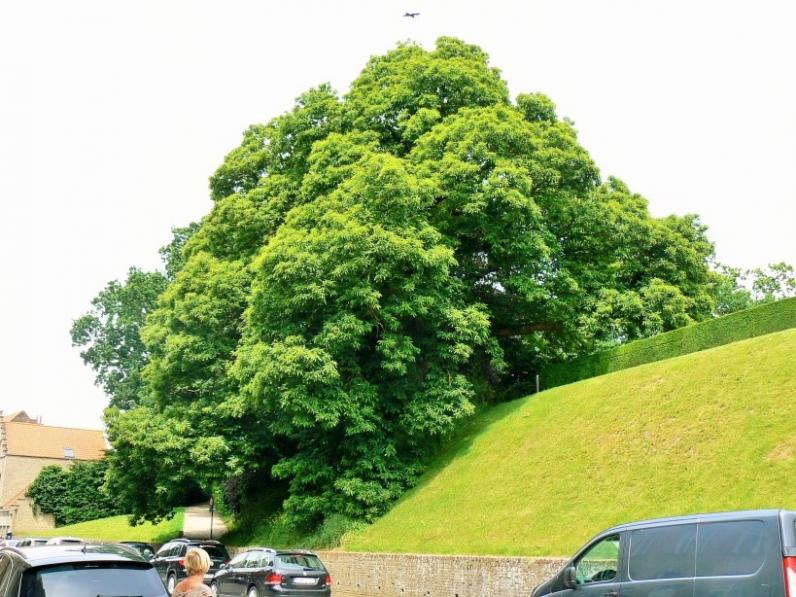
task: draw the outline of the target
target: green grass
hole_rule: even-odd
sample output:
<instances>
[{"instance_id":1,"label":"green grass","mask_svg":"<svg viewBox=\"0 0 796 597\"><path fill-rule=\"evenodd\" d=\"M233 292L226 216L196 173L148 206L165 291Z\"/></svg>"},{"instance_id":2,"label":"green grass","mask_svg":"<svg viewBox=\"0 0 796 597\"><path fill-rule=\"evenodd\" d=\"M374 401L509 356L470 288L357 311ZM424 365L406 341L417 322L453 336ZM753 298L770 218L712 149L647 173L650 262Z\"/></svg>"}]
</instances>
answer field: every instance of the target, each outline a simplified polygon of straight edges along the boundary
<instances>
[{"instance_id":1,"label":"green grass","mask_svg":"<svg viewBox=\"0 0 796 597\"><path fill-rule=\"evenodd\" d=\"M39 536L43 537L66 536L74 536L86 539L102 541L140 541L152 543L162 543L180 535L183 526L184 514L184 508L179 508L171 519L163 521L156 525L146 523L136 526L130 526L128 515L123 515L94 520L43 531L33 531L29 532L21 531L14 533L20 536Z\"/></svg>"},{"instance_id":2,"label":"green grass","mask_svg":"<svg viewBox=\"0 0 796 597\"><path fill-rule=\"evenodd\" d=\"M796 297L761 305L721 317L622 345L571 361L549 365L541 372L541 386L546 389L632 367L723 345L742 340L796 327Z\"/></svg>"},{"instance_id":3,"label":"green grass","mask_svg":"<svg viewBox=\"0 0 796 597\"><path fill-rule=\"evenodd\" d=\"M796 328L621 371L554 389L489 409L447 448L419 485L374 525L345 536L343 548L353 551L522 555L568 555L598 530L620 522L675 514L767 507L796 507Z\"/></svg>"}]
</instances>

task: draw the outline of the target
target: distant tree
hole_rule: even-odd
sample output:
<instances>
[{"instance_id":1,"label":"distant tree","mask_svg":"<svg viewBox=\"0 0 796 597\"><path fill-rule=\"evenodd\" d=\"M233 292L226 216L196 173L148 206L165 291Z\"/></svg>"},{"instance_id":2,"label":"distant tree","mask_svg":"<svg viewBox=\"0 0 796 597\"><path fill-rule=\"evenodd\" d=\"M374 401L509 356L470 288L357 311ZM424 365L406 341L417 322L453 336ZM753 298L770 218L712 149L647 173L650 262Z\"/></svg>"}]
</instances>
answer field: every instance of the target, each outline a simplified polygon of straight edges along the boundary
<instances>
[{"instance_id":1,"label":"distant tree","mask_svg":"<svg viewBox=\"0 0 796 597\"><path fill-rule=\"evenodd\" d=\"M167 287L167 279L159 272L145 272L132 267L124 281L111 281L92 301L92 310L74 321L71 331L73 346L85 347L81 354L83 361L94 369L96 376L95 381L109 397L112 405L124 409L130 409L138 403L142 386L141 371L147 360L147 351L140 336L140 331L148 314L156 307L158 297Z\"/></svg>"},{"instance_id":2,"label":"distant tree","mask_svg":"<svg viewBox=\"0 0 796 597\"><path fill-rule=\"evenodd\" d=\"M173 228L173 242L159 250L166 272L147 272L131 267L124 281L113 280L91 301L92 309L74 321L71 330L72 345L85 348L81 353L82 360L96 372L95 381L110 398L110 405L122 409L129 409L138 404L142 387L141 371L148 361L148 354L140 333L148 314L154 310L159 296L184 264L183 246L198 227L197 223L184 228Z\"/></svg>"},{"instance_id":3,"label":"distant tree","mask_svg":"<svg viewBox=\"0 0 796 597\"><path fill-rule=\"evenodd\" d=\"M27 494L39 511L53 516L57 525L67 525L119 514L118 502L104 488L107 463L101 460L94 462L76 462L67 469L54 465L44 467L29 488Z\"/></svg>"},{"instance_id":4,"label":"distant tree","mask_svg":"<svg viewBox=\"0 0 796 597\"><path fill-rule=\"evenodd\" d=\"M771 264L765 268L758 268L743 270L718 263L711 275L711 289L715 302L715 314L720 316L750 307L759 304L796 296L796 279L793 266L783 262Z\"/></svg>"},{"instance_id":5,"label":"distant tree","mask_svg":"<svg viewBox=\"0 0 796 597\"><path fill-rule=\"evenodd\" d=\"M755 268L747 273L752 279L751 287L756 302L769 302L789 297L796 296L796 279L793 266L783 262L771 264L766 268Z\"/></svg>"},{"instance_id":6,"label":"distant tree","mask_svg":"<svg viewBox=\"0 0 796 597\"><path fill-rule=\"evenodd\" d=\"M715 316L721 316L751 307L755 301L750 290L745 287L746 274L743 270L722 264L716 264L715 269L711 273L711 292L714 297L715 305Z\"/></svg>"}]
</instances>

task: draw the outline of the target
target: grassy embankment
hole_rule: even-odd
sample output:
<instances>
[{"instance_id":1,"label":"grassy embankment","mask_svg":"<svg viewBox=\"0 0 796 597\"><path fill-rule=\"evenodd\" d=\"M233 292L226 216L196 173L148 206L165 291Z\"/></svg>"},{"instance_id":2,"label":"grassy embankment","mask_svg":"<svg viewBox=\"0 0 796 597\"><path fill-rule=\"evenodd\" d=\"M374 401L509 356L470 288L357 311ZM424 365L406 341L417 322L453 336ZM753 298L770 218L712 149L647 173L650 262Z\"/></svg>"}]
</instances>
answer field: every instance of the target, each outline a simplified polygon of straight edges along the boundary
<instances>
[{"instance_id":1,"label":"grassy embankment","mask_svg":"<svg viewBox=\"0 0 796 597\"><path fill-rule=\"evenodd\" d=\"M58 527L47 531L21 532L15 534L19 536L37 536L41 537L70 536L102 541L141 541L153 543L162 543L180 535L183 526L184 514L184 508L179 508L171 519L163 521L156 525L146 523L136 526L130 526L128 515L123 515L94 520L76 524Z\"/></svg>"},{"instance_id":2,"label":"grassy embankment","mask_svg":"<svg viewBox=\"0 0 796 597\"><path fill-rule=\"evenodd\" d=\"M564 386L487 410L452 442L413 491L409 492L388 514L364 530L348 534L343 544L347 550L436 553L544 555L567 555L601 528L623 521L681 513L764 507L796 508L796 428L792 412L796 404L796 328L616 372Z\"/></svg>"}]
</instances>

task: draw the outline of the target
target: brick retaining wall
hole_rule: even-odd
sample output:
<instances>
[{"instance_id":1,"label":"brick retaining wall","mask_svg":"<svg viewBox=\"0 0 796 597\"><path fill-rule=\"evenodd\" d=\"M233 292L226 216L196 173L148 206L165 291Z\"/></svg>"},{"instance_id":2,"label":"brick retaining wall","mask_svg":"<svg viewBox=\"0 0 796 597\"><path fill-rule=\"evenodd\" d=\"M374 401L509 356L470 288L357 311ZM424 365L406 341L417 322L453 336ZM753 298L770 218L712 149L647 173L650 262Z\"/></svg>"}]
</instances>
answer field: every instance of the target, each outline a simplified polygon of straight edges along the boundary
<instances>
[{"instance_id":1,"label":"brick retaining wall","mask_svg":"<svg viewBox=\"0 0 796 597\"><path fill-rule=\"evenodd\" d=\"M333 592L334 597L528 597L532 588L556 572L566 560L550 558L455 556L355 553L333 551L317 552L330 571L334 581Z\"/></svg>"}]
</instances>

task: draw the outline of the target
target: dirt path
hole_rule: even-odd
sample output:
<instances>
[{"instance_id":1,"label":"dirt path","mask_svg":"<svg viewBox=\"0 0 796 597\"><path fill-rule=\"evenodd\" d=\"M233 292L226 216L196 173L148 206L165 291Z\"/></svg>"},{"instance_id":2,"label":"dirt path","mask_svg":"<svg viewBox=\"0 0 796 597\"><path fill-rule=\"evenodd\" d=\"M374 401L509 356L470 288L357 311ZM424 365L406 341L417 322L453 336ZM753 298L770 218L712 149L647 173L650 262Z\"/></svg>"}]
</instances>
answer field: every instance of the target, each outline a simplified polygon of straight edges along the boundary
<instances>
[{"instance_id":1,"label":"dirt path","mask_svg":"<svg viewBox=\"0 0 796 597\"><path fill-rule=\"evenodd\" d=\"M211 517L209 509L209 503L204 503L186 508L183 526L183 536L192 539L206 539L211 537L210 529L211 523ZM217 511L213 517L213 521L212 538L219 539L227 530L223 520Z\"/></svg>"}]
</instances>

